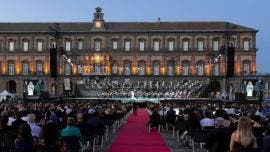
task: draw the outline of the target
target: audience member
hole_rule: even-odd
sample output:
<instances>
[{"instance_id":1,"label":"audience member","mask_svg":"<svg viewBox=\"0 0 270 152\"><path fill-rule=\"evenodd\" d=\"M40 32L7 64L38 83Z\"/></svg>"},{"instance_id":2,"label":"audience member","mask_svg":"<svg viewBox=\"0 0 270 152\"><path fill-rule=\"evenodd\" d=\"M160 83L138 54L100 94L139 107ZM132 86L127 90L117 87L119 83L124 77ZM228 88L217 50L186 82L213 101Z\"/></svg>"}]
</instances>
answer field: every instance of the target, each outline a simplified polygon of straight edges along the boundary
<instances>
[{"instance_id":1,"label":"audience member","mask_svg":"<svg viewBox=\"0 0 270 152\"><path fill-rule=\"evenodd\" d=\"M235 152L240 149L257 148L257 144L256 139L252 131L252 126L251 122L248 118L244 117L243 117L239 119L237 130L232 133L231 137L230 146L230 150L231 152Z\"/></svg>"}]
</instances>

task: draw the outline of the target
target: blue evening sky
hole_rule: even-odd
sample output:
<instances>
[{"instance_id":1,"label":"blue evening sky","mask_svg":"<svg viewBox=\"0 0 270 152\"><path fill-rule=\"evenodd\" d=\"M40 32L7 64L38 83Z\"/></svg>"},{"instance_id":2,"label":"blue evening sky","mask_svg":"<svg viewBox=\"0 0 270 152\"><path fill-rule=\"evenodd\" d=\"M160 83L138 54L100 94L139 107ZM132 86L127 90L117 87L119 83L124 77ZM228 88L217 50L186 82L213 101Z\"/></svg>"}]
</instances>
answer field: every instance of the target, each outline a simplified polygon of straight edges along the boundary
<instances>
[{"instance_id":1,"label":"blue evening sky","mask_svg":"<svg viewBox=\"0 0 270 152\"><path fill-rule=\"evenodd\" d=\"M260 31L257 34L257 47L259 50L257 54L257 71L263 73L270 73L270 0L0 0L0 22L75 22L79 21L83 22L92 21L93 17L92 15L95 10L95 7L102 6L106 21L156 21L159 16L162 21L227 21L238 24L257 29Z\"/></svg>"}]
</instances>

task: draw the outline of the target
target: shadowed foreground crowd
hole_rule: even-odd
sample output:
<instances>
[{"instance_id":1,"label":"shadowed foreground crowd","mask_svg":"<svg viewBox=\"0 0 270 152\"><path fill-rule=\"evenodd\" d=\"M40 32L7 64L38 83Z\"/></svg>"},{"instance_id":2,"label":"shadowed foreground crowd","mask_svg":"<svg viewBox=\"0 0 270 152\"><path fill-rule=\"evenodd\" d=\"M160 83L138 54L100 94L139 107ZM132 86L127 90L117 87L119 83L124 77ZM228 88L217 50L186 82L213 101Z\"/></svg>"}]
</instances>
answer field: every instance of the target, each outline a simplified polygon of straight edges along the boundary
<instances>
[{"instance_id":1,"label":"shadowed foreground crowd","mask_svg":"<svg viewBox=\"0 0 270 152\"><path fill-rule=\"evenodd\" d=\"M33 151L44 152L75 151L82 151L82 147L91 141L95 138L97 143L101 142L103 136L114 123L125 116L132 108L136 109L137 105L126 104L122 104L111 102L101 103L75 102L73 103L40 103L18 104L0 104L0 110L1 114L0 123L0 151L10 151L29 152ZM210 103L177 103L154 104L148 104L147 108L150 115L149 125L150 129L156 126L176 132L176 140L194 148L198 144L205 147L210 152L234 152L261 151L266 152L270 151L270 109L267 105L263 107L258 104L247 104L231 103L226 105ZM84 151L93 151L93 149L84 149Z\"/></svg>"},{"instance_id":2,"label":"shadowed foreground crowd","mask_svg":"<svg viewBox=\"0 0 270 152\"><path fill-rule=\"evenodd\" d=\"M114 123L116 121L123 117L127 112L131 110L132 106L128 105L122 105L118 103L111 102L91 104L86 102L77 102L73 103L40 103L18 104L0 104L0 110L1 114L0 123L0 152L8 151L31 152L37 151L40 152L80 151L83 145L95 138L97 139L96 143L101 142L105 133L107 127L111 127ZM75 149L69 149L68 147L71 147ZM102 139L98 138L102 136Z\"/></svg>"},{"instance_id":3,"label":"shadowed foreground crowd","mask_svg":"<svg viewBox=\"0 0 270 152\"><path fill-rule=\"evenodd\" d=\"M227 105L222 104L204 103L194 103L190 104L184 103L168 103L161 105L153 105L149 107L150 119L149 124L150 128L156 127L167 128L167 130L171 130L176 133L176 140L194 149L195 151L196 144L207 149L210 152L259 152L261 151L266 152L270 152L270 111L268 106L263 107L258 104L247 104L231 103Z\"/></svg>"}]
</instances>

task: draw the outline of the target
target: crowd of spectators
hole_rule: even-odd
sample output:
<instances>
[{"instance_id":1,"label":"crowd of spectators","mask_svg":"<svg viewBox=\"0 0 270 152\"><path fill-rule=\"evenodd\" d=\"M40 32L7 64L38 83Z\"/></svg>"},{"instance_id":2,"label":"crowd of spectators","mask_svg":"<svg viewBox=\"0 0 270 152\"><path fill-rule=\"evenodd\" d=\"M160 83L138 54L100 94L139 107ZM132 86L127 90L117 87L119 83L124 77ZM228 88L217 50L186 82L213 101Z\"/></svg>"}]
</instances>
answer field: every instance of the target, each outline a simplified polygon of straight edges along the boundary
<instances>
[{"instance_id":1,"label":"crowd of spectators","mask_svg":"<svg viewBox=\"0 0 270 152\"><path fill-rule=\"evenodd\" d=\"M12 104L4 103L0 104L0 111L1 115L0 120L0 151L7 151L14 150L22 152L28 152L35 151L44 152L48 151L52 152L67 151L67 146L74 146L78 143L77 151L85 145L89 138L93 138L104 135L107 127L111 127L115 121L124 116L127 112L131 110L132 105L124 105L115 102L97 103L94 104L90 102L75 102L71 103L32 103L24 104L20 103ZM67 143L71 141L71 144Z\"/></svg>"},{"instance_id":2,"label":"crowd of spectators","mask_svg":"<svg viewBox=\"0 0 270 152\"><path fill-rule=\"evenodd\" d=\"M177 133L177 140L180 140L184 144L188 146L194 147L194 142L204 143L204 147L210 152L218 152L257 151L270 152L270 106L261 106L260 104L244 103L229 103L225 104L221 103L213 103L205 102L203 103L166 103L159 105L152 105L148 106L150 117L149 125L155 126L159 125L163 128L170 129Z\"/></svg>"},{"instance_id":3,"label":"crowd of spectators","mask_svg":"<svg viewBox=\"0 0 270 152\"><path fill-rule=\"evenodd\" d=\"M108 78L97 80L95 79L91 80L87 80L85 89L95 90L97 91L96 96L99 98L130 98L134 95L135 98L176 98L180 99L189 98L195 98L199 96L203 85L207 83L207 80L156 80L152 81L152 80L146 81L148 80L139 81L127 79L121 80L111 80L112 79Z\"/></svg>"}]
</instances>

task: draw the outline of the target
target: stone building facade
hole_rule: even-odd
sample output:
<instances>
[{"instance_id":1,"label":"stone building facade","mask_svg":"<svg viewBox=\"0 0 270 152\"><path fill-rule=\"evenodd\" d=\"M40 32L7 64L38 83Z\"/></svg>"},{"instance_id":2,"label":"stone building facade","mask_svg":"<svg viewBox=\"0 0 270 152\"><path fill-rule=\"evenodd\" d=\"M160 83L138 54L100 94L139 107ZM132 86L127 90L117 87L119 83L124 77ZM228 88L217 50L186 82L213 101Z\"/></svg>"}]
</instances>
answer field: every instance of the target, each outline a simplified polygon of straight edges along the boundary
<instances>
[{"instance_id":1,"label":"stone building facade","mask_svg":"<svg viewBox=\"0 0 270 152\"><path fill-rule=\"evenodd\" d=\"M202 79L213 77L220 82L224 89L226 79L227 62L226 49L226 35L230 35L229 43L235 47L235 65L234 69L235 77L228 78L231 84L239 83L239 79L243 77L253 77L256 73L256 55L257 51L256 42L256 36L257 30L236 24L225 22L162 22L159 20L156 22L106 22L103 17L102 9L97 7L94 15L93 22L74 23L0 23L0 72L1 76L0 83L0 90L8 90L22 97L24 88L24 80L29 79L44 80L44 90L48 92L50 96L59 96L63 95L63 89L64 79L69 78L73 85L82 79L91 76L112 76L121 78L126 77L136 78L171 77L179 79ZM66 60L60 55L58 55L58 78L50 78L50 48L55 47L57 42L58 47L63 46L66 55L71 61ZM60 39L56 40L50 27L54 27L59 26Z\"/></svg>"}]
</instances>

